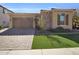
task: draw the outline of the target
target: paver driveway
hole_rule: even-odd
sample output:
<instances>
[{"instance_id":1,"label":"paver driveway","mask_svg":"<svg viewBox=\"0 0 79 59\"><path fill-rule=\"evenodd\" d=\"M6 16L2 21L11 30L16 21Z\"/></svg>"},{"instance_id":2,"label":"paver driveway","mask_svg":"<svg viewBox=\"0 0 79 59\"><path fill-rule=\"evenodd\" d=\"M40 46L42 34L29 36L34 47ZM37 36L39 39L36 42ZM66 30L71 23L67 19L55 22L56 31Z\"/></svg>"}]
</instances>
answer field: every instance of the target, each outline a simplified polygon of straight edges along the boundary
<instances>
[{"instance_id":1,"label":"paver driveway","mask_svg":"<svg viewBox=\"0 0 79 59\"><path fill-rule=\"evenodd\" d=\"M35 31L34 29L10 29L5 31L1 33L0 34L0 49L31 49L33 38Z\"/></svg>"},{"instance_id":2,"label":"paver driveway","mask_svg":"<svg viewBox=\"0 0 79 59\"><path fill-rule=\"evenodd\" d=\"M19 29L11 28L13 29L9 29L1 33L0 34L1 35L34 35L35 31L34 29Z\"/></svg>"}]
</instances>

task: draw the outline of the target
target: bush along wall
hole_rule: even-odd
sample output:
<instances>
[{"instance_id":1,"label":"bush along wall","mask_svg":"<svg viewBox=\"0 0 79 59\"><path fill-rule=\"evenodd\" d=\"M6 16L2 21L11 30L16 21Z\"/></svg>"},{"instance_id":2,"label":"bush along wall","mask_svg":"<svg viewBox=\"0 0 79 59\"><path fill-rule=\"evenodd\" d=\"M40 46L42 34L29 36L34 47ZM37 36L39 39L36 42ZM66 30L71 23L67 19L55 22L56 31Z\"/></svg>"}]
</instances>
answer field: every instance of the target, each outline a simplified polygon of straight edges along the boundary
<instances>
[{"instance_id":1,"label":"bush along wall","mask_svg":"<svg viewBox=\"0 0 79 59\"><path fill-rule=\"evenodd\" d=\"M0 24L0 29L1 31L2 27Z\"/></svg>"}]
</instances>

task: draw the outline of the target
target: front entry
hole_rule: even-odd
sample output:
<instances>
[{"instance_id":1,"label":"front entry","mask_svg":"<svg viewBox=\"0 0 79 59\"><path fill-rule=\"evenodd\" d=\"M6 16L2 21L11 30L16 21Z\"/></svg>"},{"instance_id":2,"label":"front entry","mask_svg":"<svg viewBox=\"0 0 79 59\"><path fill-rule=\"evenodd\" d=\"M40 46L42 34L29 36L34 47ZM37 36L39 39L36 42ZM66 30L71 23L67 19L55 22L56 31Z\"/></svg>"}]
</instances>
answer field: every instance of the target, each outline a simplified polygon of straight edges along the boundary
<instances>
[{"instance_id":1,"label":"front entry","mask_svg":"<svg viewBox=\"0 0 79 59\"><path fill-rule=\"evenodd\" d=\"M35 20L34 18L35 24L35 29L38 30L40 29L39 22L38 16L35 16Z\"/></svg>"}]
</instances>

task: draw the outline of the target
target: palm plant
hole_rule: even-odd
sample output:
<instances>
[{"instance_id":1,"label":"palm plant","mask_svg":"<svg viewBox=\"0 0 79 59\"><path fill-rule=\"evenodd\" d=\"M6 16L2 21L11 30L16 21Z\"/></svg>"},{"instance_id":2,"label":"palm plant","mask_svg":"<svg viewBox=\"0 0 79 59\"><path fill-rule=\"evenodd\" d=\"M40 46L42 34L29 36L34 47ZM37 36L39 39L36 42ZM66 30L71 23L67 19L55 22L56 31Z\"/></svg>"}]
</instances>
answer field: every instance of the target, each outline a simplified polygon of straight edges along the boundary
<instances>
[{"instance_id":1,"label":"palm plant","mask_svg":"<svg viewBox=\"0 0 79 59\"><path fill-rule=\"evenodd\" d=\"M72 20L73 23L72 24L74 29L77 28L79 28L79 18L76 14L74 17L73 15L73 22Z\"/></svg>"}]
</instances>

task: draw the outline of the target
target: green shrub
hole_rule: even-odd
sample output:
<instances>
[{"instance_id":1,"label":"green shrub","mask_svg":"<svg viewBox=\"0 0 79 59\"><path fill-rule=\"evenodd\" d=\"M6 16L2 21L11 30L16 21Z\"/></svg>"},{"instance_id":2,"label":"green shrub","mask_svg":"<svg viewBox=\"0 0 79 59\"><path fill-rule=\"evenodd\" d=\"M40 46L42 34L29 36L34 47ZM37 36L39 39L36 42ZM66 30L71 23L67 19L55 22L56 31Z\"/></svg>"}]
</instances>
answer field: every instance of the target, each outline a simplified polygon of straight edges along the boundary
<instances>
[{"instance_id":1,"label":"green shrub","mask_svg":"<svg viewBox=\"0 0 79 59\"><path fill-rule=\"evenodd\" d=\"M69 29L65 29L65 32L71 32L73 31Z\"/></svg>"},{"instance_id":2,"label":"green shrub","mask_svg":"<svg viewBox=\"0 0 79 59\"><path fill-rule=\"evenodd\" d=\"M63 27L58 27L54 29L50 29L46 31L55 32L68 32L72 31L68 29L64 29Z\"/></svg>"},{"instance_id":3,"label":"green shrub","mask_svg":"<svg viewBox=\"0 0 79 59\"><path fill-rule=\"evenodd\" d=\"M2 26L0 26L0 31L2 28Z\"/></svg>"},{"instance_id":4,"label":"green shrub","mask_svg":"<svg viewBox=\"0 0 79 59\"><path fill-rule=\"evenodd\" d=\"M58 27L55 29L54 30L59 32L60 31L64 31L64 28L60 27Z\"/></svg>"},{"instance_id":5,"label":"green shrub","mask_svg":"<svg viewBox=\"0 0 79 59\"><path fill-rule=\"evenodd\" d=\"M41 28L39 26L35 29L40 30L41 30Z\"/></svg>"}]
</instances>

